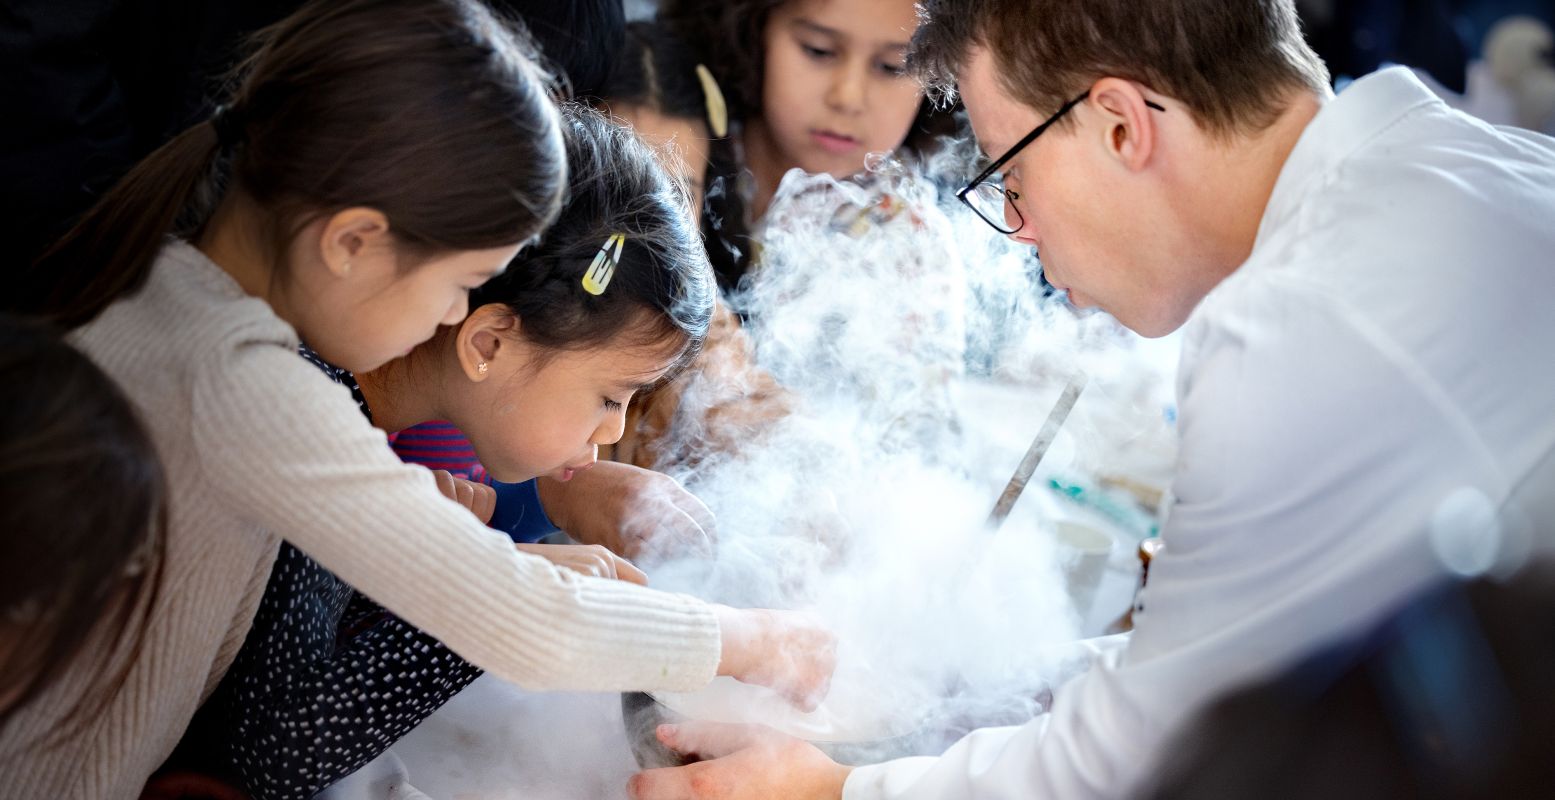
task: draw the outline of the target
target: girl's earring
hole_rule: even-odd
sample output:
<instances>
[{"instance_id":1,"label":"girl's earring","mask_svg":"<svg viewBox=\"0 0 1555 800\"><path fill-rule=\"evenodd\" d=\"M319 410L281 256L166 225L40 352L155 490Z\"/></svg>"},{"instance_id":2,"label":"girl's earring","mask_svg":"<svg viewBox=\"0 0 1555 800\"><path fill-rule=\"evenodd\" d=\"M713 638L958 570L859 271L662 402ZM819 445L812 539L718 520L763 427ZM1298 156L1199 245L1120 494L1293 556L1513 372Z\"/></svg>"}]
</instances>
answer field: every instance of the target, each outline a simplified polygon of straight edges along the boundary
<instances>
[{"instance_id":1,"label":"girl's earring","mask_svg":"<svg viewBox=\"0 0 1555 800\"><path fill-rule=\"evenodd\" d=\"M477 366L477 373L484 376L488 371L488 366L487 362L482 361Z\"/></svg>"}]
</instances>

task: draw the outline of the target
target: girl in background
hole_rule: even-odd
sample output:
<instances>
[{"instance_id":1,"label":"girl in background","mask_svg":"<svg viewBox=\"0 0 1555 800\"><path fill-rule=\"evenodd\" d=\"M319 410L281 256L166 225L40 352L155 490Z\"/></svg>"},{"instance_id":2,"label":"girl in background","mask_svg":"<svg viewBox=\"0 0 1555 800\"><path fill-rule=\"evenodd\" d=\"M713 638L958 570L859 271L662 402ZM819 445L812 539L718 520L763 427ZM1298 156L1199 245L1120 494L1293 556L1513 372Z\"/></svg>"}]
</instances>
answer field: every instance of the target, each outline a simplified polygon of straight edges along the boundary
<instances>
[{"instance_id":1,"label":"girl in background","mask_svg":"<svg viewBox=\"0 0 1555 800\"><path fill-rule=\"evenodd\" d=\"M735 452L765 428L791 411L791 399L770 375L755 366L751 343L727 305L719 302L702 353L685 375L648 393L629 412L623 439L601 457L645 467L667 469L695 462L710 452ZM727 105L710 68L697 62L693 51L660 23L636 22L627 25L627 43L601 93L603 109L629 126L658 152L662 163L687 186L700 217L709 167L710 147L728 134ZM681 404L688 389L696 394L695 408ZM542 483L542 495L552 488Z\"/></svg>"},{"instance_id":2,"label":"girl in background","mask_svg":"<svg viewBox=\"0 0 1555 800\"><path fill-rule=\"evenodd\" d=\"M721 287L732 291L751 266L761 223L784 175L794 169L846 179L863 173L869 153L919 152L931 146L941 130L943 117L933 115L918 84L906 74L904 58L917 23L914 0L664 0L658 19L681 39L696 48L698 58L721 78L733 123L726 146L713 148L704 230Z\"/></svg>"},{"instance_id":3,"label":"girl in background","mask_svg":"<svg viewBox=\"0 0 1555 800\"><path fill-rule=\"evenodd\" d=\"M166 568L143 648L105 709L59 746L37 747L37 734L57 729L74 697L53 687L15 715L0 736L0 766L8 793L24 797L130 797L170 751L201 700L215 690L249 629L282 537L355 588L474 662L520 685L573 689L694 689L718 673L776 686L807 705L823 690L831 669L830 638L813 626L773 612L737 611L616 581L584 577L522 552L439 492L429 472L400 463L341 388L295 354L303 339L325 360L349 371L373 370L466 317L468 292L496 275L556 214L565 184L562 140L546 82L515 32L473 0L334 0L312 3L265 33L221 113L175 138L132 170L39 266L91 265L83 280L62 280L43 308L55 320L77 327L72 340L121 386L148 426L171 484Z\"/></svg>"}]
</instances>

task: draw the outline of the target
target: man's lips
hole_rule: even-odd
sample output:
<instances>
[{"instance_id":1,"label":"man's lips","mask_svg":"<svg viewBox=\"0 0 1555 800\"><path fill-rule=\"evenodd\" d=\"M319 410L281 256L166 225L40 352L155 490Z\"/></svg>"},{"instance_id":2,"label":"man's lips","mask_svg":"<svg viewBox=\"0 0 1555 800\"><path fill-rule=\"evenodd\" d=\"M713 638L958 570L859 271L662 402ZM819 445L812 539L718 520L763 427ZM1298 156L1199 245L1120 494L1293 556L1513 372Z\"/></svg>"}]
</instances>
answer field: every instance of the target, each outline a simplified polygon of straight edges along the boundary
<instances>
[{"instance_id":1,"label":"man's lips","mask_svg":"<svg viewBox=\"0 0 1555 800\"><path fill-rule=\"evenodd\" d=\"M856 150L861 144L860 140L848 135L822 129L810 130L810 135L813 141L825 151L835 154L845 154Z\"/></svg>"}]
</instances>

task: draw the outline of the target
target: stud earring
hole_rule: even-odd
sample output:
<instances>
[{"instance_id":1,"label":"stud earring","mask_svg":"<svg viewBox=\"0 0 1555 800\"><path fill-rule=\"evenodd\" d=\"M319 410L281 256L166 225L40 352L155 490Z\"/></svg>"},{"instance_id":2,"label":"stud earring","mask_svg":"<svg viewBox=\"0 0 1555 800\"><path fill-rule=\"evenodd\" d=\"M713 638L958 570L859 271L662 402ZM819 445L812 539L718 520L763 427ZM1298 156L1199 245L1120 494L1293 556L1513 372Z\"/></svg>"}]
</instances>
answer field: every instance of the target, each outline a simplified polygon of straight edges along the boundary
<instances>
[{"instance_id":1,"label":"stud earring","mask_svg":"<svg viewBox=\"0 0 1555 800\"><path fill-rule=\"evenodd\" d=\"M481 375L485 375L488 371L488 364L484 361L477 364L477 372Z\"/></svg>"}]
</instances>

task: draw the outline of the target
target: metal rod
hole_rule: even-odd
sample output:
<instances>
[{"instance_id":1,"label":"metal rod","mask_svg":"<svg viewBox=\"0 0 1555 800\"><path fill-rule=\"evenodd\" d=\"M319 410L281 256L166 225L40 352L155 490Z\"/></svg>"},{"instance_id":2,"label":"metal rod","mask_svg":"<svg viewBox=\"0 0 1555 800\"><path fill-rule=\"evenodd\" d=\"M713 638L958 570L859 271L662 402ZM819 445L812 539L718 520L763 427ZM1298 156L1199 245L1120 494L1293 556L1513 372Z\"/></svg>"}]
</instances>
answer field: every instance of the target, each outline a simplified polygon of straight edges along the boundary
<instances>
[{"instance_id":1,"label":"metal rod","mask_svg":"<svg viewBox=\"0 0 1555 800\"><path fill-rule=\"evenodd\" d=\"M1087 384L1089 378L1082 373L1071 379L1045 421L999 498L988 520L988 528L997 530L1010 513Z\"/></svg>"}]
</instances>

